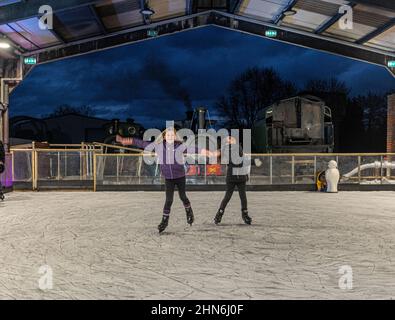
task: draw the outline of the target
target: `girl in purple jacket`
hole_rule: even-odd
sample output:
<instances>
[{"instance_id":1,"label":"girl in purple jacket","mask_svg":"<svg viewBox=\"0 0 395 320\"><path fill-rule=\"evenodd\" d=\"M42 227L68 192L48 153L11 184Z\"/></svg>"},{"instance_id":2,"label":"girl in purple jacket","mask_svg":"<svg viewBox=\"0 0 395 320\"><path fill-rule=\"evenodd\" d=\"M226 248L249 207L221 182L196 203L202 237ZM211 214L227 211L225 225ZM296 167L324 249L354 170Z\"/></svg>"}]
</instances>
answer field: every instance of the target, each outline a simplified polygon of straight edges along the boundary
<instances>
[{"instance_id":1,"label":"girl in purple jacket","mask_svg":"<svg viewBox=\"0 0 395 320\"><path fill-rule=\"evenodd\" d=\"M177 139L176 129L172 128L168 128L163 132L160 140L155 142L144 141L136 138L124 138L118 135L116 141L124 145L132 145L142 149L145 148L153 143L158 143L155 146L155 151L158 157L161 172L165 179L165 185L166 199L163 211L163 215L161 223L158 226L159 233L163 232L167 227L172 204L173 203L175 187L177 186L179 195L186 211L187 223L191 225L194 221L194 217L190 202L186 194L186 183L184 159L184 155L187 150L187 146ZM196 149L195 151L202 155L210 156L211 153L205 149Z\"/></svg>"}]
</instances>

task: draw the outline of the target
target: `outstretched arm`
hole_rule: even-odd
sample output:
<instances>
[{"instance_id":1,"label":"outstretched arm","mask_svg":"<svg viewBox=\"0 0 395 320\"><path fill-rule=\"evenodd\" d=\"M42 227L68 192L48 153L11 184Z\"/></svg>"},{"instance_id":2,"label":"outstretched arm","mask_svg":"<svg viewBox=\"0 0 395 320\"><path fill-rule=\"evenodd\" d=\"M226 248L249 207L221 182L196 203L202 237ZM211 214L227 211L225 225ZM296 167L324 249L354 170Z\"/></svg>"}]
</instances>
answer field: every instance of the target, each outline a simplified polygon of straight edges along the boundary
<instances>
[{"instance_id":1,"label":"outstretched arm","mask_svg":"<svg viewBox=\"0 0 395 320\"><path fill-rule=\"evenodd\" d=\"M211 157L219 157L221 153L221 151L219 150L211 151L207 150L208 152L208 156Z\"/></svg>"},{"instance_id":2,"label":"outstretched arm","mask_svg":"<svg viewBox=\"0 0 395 320\"><path fill-rule=\"evenodd\" d=\"M209 157L218 157L220 155L220 151L219 150L213 151L211 151L207 149L198 149L197 152L200 156L201 155Z\"/></svg>"},{"instance_id":3,"label":"outstretched arm","mask_svg":"<svg viewBox=\"0 0 395 320\"><path fill-rule=\"evenodd\" d=\"M125 146L130 146L134 144L133 142L134 138L126 138L119 135L116 135L116 142L121 144Z\"/></svg>"},{"instance_id":4,"label":"outstretched arm","mask_svg":"<svg viewBox=\"0 0 395 320\"><path fill-rule=\"evenodd\" d=\"M131 138L133 137L127 138L123 137L119 135L117 135L116 138L116 142L120 143L125 146L136 146L137 148L144 149L149 145L153 142L146 141L136 138Z\"/></svg>"}]
</instances>

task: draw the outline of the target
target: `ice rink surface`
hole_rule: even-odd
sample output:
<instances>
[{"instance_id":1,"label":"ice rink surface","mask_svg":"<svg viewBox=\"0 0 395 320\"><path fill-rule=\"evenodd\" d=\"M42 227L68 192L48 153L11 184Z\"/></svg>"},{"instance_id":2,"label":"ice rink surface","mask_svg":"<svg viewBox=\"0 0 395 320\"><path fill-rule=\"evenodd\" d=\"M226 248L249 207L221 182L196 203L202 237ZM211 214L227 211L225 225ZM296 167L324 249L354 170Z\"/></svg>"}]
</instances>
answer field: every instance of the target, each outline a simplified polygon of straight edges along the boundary
<instances>
[{"instance_id":1,"label":"ice rink surface","mask_svg":"<svg viewBox=\"0 0 395 320\"><path fill-rule=\"evenodd\" d=\"M395 298L395 192L346 192L335 194L304 192L252 192L248 193L250 214L253 219L252 227L241 223L239 197L235 194L220 226L211 223L223 192L190 192L189 196L195 212L196 222L192 227L187 226L184 209L176 197L169 227L163 235L158 235L156 227L160 221L164 197L162 192L93 193L88 192L44 192L40 193L9 193L5 202L0 204L0 299L118 299L320 299L359 298L388 299ZM53 272L53 290L39 290L39 268L47 264ZM352 266L353 290L339 289L339 268L344 265Z\"/></svg>"}]
</instances>

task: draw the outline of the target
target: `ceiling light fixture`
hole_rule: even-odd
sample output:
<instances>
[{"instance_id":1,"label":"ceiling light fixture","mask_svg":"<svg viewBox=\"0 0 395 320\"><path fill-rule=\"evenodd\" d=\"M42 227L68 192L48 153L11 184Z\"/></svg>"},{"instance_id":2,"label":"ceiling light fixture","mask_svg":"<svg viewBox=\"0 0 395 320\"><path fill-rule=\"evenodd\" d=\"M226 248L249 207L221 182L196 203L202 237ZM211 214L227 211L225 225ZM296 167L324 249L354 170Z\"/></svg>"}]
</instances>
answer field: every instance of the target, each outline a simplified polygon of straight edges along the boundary
<instances>
[{"instance_id":1,"label":"ceiling light fixture","mask_svg":"<svg viewBox=\"0 0 395 320\"><path fill-rule=\"evenodd\" d=\"M285 16L292 16L296 14L297 12L296 10L290 9L283 12L284 17Z\"/></svg>"},{"instance_id":2,"label":"ceiling light fixture","mask_svg":"<svg viewBox=\"0 0 395 320\"><path fill-rule=\"evenodd\" d=\"M155 14L155 11L149 7L148 3L146 2L145 1L144 7L141 11L140 9L140 13L146 17L148 17L148 18Z\"/></svg>"},{"instance_id":3,"label":"ceiling light fixture","mask_svg":"<svg viewBox=\"0 0 395 320\"><path fill-rule=\"evenodd\" d=\"M9 49L11 46L9 43L2 40L0 40L0 49Z\"/></svg>"}]
</instances>

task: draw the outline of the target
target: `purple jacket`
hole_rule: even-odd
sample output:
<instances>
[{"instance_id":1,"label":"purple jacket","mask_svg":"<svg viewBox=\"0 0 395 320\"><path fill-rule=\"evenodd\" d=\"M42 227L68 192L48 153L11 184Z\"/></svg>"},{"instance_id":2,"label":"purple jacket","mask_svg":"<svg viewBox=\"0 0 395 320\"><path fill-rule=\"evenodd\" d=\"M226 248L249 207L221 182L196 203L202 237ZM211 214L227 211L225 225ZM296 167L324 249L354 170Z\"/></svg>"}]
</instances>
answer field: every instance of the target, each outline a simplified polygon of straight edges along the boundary
<instances>
[{"instance_id":1,"label":"purple jacket","mask_svg":"<svg viewBox=\"0 0 395 320\"><path fill-rule=\"evenodd\" d=\"M133 145L139 148L144 149L149 146L150 151L157 153L158 157L158 162L160 166L161 172L165 179L175 179L180 178L185 176L185 171L184 154L187 153L187 147L184 143L178 142L174 142L174 144L169 144L164 141L158 144L154 142L144 141L140 139L133 138ZM201 152L197 147L195 150L196 153Z\"/></svg>"}]
</instances>

